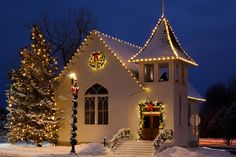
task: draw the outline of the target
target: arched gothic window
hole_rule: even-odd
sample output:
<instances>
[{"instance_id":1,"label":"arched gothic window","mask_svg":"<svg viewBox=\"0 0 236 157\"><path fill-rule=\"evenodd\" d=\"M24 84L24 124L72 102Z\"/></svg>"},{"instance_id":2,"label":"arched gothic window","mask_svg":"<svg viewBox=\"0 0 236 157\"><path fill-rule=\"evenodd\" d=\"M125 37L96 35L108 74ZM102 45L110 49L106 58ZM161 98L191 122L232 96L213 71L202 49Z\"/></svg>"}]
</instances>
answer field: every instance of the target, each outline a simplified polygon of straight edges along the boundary
<instances>
[{"instance_id":1,"label":"arched gothic window","mask_svg":"<svg viewBox=\"0 0 236 157\"><path fill-rule=\"evenodd\" d=\"M104 124L104 125L108 124L108 90L99 84L95 84L85 91L85 124Z\"/></svg>"}]
</instances>

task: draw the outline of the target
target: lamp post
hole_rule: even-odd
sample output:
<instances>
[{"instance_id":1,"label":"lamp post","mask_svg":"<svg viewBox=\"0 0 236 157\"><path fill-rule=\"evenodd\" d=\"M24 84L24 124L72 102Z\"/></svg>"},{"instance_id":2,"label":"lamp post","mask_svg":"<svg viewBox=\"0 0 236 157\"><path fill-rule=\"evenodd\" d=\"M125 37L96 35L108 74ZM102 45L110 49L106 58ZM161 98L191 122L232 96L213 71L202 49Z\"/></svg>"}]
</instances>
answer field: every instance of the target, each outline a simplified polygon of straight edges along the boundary
<instances>
[{"instance_id":1,"label":"lamp post","mask_svg":"<svg viewBox=\"0 0 236 157\"><path fill-rule=\"evenodd\" d=\"M71 132L70 143L72 147L70 153L74 154L76 153L75 149L75 145L77 144L76 136L77 136L76 130L77 130L76 122L77 124L77 110L78 104L77 99L78 97L79 87L77 87L77 79L75 73L71 73L69 76L71 80L71 84L72 100L72 113L71 128Z\"/></svg>"}]
</instances>

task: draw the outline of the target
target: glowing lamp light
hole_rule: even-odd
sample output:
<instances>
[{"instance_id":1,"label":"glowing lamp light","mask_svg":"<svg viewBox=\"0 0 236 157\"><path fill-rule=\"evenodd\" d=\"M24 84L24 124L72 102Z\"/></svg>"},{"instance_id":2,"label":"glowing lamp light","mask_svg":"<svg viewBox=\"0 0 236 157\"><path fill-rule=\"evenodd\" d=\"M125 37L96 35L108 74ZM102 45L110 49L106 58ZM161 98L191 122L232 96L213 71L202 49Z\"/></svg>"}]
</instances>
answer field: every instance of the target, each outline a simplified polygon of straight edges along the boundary
<instances>
[{"instance_id":1,"label":"glowing lamp light","mask_svg":"<svg viewBox=\"0 0 236 157\"><path fill-rule=\"evenodd\" d=\"M76 74L74 73L70 73L72 74L69 74L70 79L76 80L77 78L76 79Z\"/></svg>"},{"instance_id":2,"label":"glowing lamp light","mask_svg":"<svg viewBox=\"0 0 236 157\"><path fill-rule=\"evenodd\" d=\"M69 77L71 80L71 84L73 87L74 83L74 82L78 81L77 80L76 74L75 73L71 73L70 75L69 73Z\"/></svg>"}]
</instances>

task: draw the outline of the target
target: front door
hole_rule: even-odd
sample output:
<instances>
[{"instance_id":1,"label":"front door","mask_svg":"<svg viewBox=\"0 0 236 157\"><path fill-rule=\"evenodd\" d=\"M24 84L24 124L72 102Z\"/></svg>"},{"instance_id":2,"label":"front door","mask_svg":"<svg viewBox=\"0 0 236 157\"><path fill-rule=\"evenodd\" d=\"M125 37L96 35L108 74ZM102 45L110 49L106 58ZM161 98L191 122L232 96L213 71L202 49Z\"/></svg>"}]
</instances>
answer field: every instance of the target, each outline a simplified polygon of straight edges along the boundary
<instances>
[{"instance_id":1,"label":"front door","mask_svg":"<svg viewBox=\"0 0 236 157\"><path fill-rule=\"evenodd\" d=\"M154 140L157 135L159 132L159 117L158 115L154 115L150 114L151 115L146 114L148 115L144 115L144 122L142 136L143 136L143 140Z\"/></svg>"}]
</instances>

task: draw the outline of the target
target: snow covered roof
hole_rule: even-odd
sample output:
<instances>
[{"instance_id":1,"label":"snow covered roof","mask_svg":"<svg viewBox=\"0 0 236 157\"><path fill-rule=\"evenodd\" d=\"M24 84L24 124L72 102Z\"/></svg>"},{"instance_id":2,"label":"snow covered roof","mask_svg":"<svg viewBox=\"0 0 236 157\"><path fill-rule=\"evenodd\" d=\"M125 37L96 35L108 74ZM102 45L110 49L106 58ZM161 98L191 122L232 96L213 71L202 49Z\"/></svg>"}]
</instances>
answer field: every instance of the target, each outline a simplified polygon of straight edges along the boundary
<instances>
[{"instance_id":1,"label":"snow covered roof","mask_svg":"<svg viewBox=\"0 0 236 157\"><path fill-rule=\"evenodd\" d=\"M105 42L116 54L119 59L127 65L128 69L135 71L138 71L138 65L134 63L130 62L128 62L128 60L130 57L131 56L140 50L141 50L141 47L137 46L119 39L105 34L98 31L96 31L99 35ZM206 101L201 96L191 84L189 82L188 91L188 98L200 101Z\"/></svg>"},{"instance_id":2,"label":"snow covered roof","mask_svg":"<svg viewBox=\"0 0 236 157\"><path fill-rule=\"evenodd\" d=\"M188 84L188 98L193 100L202 101L207 101L203 98L202 97L193 86L189 83Z\"/></svg>"},{"instance_id":3,"label":"snow covered roof","mask_svg":"<svg viewBox=\"0 0 236 157\"><path fill-rule=\"evenodd\" d=\"M151 35L144 46L140 50L139 52L134 55L130 58L130 61L135 62L146 61L167 60L174 59L178 59L186 62L193 65L197 66L197 63L183 50L178 41L167 19L163 16L162 16L153 30Z\"/></svg>"},{"instance_id":4,"label":"snow covered roof","mask_svg":"<svg viewBox=\"0 0 236 157\"><path fill-rule=\"evenodd\" d=\"M116 38L105 34L95 30L94 32L99 35L102 39L109 47L115 53L114 55L119 59L123 66L127 66L127 69L131 76L133 77L137 84L144 89L143 86L137 79L136 73L133 73L138 71L138 65L132 62L128 62L128 60L130 57L131 56L140 50L141 50L141 47L137 46L132 44ZM197 91L193 88L191 84L189 84L188 89L188 98L191 99L201 101L205 101ZM61 72L58 76L57 79L61 76L62 76L63 72L67 69L67 65ZM91 32L88 36L87 39L93 33ZM76 51L79 52L79 49ZM75 52L74 57L76 54ZM83 42L82 45L84 44ZM86 42L86 39L85 40Z\"/></svg>"},{"instance_id":5,"label":"snow covered roof","mask_svg":"<svg viewBox=\"0 0 236 157\"><path fill-rule=\"evenodd\" d=\"M96 31L109 47L115 52L117 56L121 61L125 63L125 64L130 70L134 71L138 71L138 65L133 63L127 61L134 55L132 54L134 54L138 52L141 48L141 47L135 45L124 41L111 36L105 34L98 31Z\"/></svg>"},{"instance_id":6,"label":"snow covered roof","mask_svg":"<svg viewBox=\"0 0 236 157\"><path fill-rule=\"evenodd\" d=\"M137 46L121 40L107 35L96 30L94 30L89 33L75 53L73 55L67 64L64 68L59 74L56 78L57 79L61 78L61 76L65 76L64 73L65 70L68 69L68 66L73 59L77 54L77 53L81 52L82 47L84 46L86 42L90 39L90 36L94 34L98 36L105 46L108 47L112 54L114 55L121 65L129 74L137 84L142 90L144 89L143 85L139 82L137 77L138 77L137 73L138 69L138 65L128 62L128 60L132 54L139 51L141 47L139 47Z\"/></svg>"}]
</instances>

